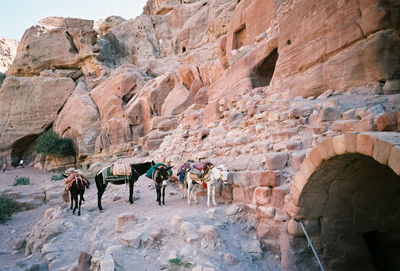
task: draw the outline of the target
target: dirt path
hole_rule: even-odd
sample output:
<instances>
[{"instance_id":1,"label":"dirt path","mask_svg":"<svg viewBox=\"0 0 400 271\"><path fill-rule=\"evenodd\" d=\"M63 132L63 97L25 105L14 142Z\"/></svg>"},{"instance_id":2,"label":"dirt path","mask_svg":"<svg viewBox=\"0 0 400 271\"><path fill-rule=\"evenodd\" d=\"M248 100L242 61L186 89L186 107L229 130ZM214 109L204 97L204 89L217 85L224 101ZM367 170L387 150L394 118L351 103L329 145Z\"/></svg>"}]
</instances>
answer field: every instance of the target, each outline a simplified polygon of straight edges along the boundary
<instances>
[{"instance_id":1,"label":"dirt path","mask_svg":"<svg viewBox=\"0 0 400 271\"><path fill-rule=\"evenodd\" d=\"M186 200L182 199L176 184L168 184L166 191L166 206L160 208L156 202L156 193L152 181L142 176L135 185L135 203L131 205L127 201L129 188L124 185L109 185L103 196L103 213L97 209L97 189L93 183L85 195L86 202L82 206L82 216L73 215L67 204L60 202L52 207L51 213L54 219L44 221L40 227L41 235L48 231L53 238L44 242L43 237L30 236L39 246L45 260L51 264L53 270L68 270L77 264L80 252L89 253L105 271L110 265L112 270L132 270L132 258L135 262L135 270L178 270L168 261L177 257L191 266L186 270L197 268L197 270L280 270L279 264L272 255L265 251L260 251L259 244L249 223L231 220L226 214L231 205L221 204L214 208L206 207L206 197L200 197L198 203L188 207ZM0 226L1 251L6 252L0 255L1 270L17 270L13 266L23 255L22 251L12 252L12 245L20 238L26 236L34 223L38 221L49 206L46 205L34 210L16 214L11 221ZM8 179L18 173L30 176L33 182L40 181L44 187L52 174L40 172L32 169L25 169L8 173ZM115 230L115 224L119 214L133 214L138 222L125 232L119 233ZM202 238L201 229L211 231L212 237ZM10 180L5 180L0 187L2 189L11 184ZM177 219L181 221L176 226L173 222ZM57 233L51 233L56 227Z\"/></svg>"},{"instance_id":2,"label":"dirt path","mask_svg":"<svg viewBox=\"0 0 400 271\"><path fill-rule=\"evenodd\" d=\"M41 207L31 210L15 213L10 221L0 225L0 270L14 270L15 263L20 259L25 257L23 249L19 250L12 250L16 242L27 237L31 230L38 220L42 218L44 211L50 206L46 205L41 206ZM1 172L0 175L0 193L4 191L14 189L27 190L35 187L35 189L44 187L52 184L51 177L54 173L45 172L33 168L25 167L26 168L7 169L5 173ZM25 177L29 177L31 185L15 187L13 184L16 176Z\"/></svg>"}]
</instances>

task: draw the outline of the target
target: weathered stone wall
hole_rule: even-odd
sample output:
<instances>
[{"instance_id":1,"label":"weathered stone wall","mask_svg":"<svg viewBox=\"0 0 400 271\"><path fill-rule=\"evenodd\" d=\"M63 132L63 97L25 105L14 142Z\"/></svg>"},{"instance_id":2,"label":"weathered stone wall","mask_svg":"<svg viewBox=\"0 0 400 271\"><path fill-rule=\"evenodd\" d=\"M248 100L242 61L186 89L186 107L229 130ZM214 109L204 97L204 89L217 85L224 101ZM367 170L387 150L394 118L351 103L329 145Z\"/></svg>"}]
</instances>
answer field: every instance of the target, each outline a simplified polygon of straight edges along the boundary
<instances>
[{"instance_id":1,"label":"weathered stone wall","mask_svg":"<svg viewBox=\"0 0 400 271\"><path fill-rule=\"evenodd\" d=\"M321 230L329 223L304 215L302 207L308 208L312 201L299 206L299 199L311 194L302 188L324 161L337 156L356 152L370 157L399 175L398 144L400 91L399 36L400 4L395 1L319 1L309 0L183 1L148 1L142 16L127 21L113 17L99 29L102 36L98 38L91 21L77 19L45 18L26 32L19 46L17 55L0 90L0 140L3 159L9 160L25 146L30 146L35 137L50 127L63 136L72 137L78 149L78 159L81 164L90 164L98 160L114 159L124 155L132 156L144 149L158 161L169 161L177 166L187 159L206 159L214 163L227 165L232 173L232 184L221 188L221 200L245 203L247 210L256 216L258 237L282 259L282 266L287 269L299 268L313 262L303 237L287 234L288 228L299 227L292 218L307 219L310 225L318 224L316 235L320 240L320 250L326 240ZM318 176L335 178L342 170L326 174L322 168ZM369 171L367 178L374 181L377 177ZM357 144L366 145L364 149L357 150ZM312 193L320 195L316 186Z\"/></svg>"},{"instance_id":2,"label":"weathered stone wall","mask_svg":"<svg viewBox=\"0 0 400 271\"><path fill-rule=\"evenodd\" d=\"M318 244L323 254L323 243L334 239L325 237L319 230L333 224L339 226L338 222L315 220L315 217L303 217L297 206L305 206L306 210L324 206L318 199L326 193L324 188L319 185L313 187L313 192L298 192L296 183L304 183L318 166L309 166L307 160L319 158L320 163L324 159L336 166L329 158L345 153L344 148L352 149L356 152L356 135L364 136L365 131L373 131L380 145L373 148L369 144L369 156L375 158L376 162L370 165L372 171L362 172L356 170L352 173L362 180L363 176L374 182L383 178L378 169L378 164L396 176L400 169L396 160L399 141L399 107L400 95L370 95L368 87L346 94L329 91L317 98L305 99L299 96L295 97L289 92L274 94L261 87L241 97L222 99L199 110L186 111L176 131L171 135L166 137L158 150L153 153L157 160L170 160L172 164L178 165L187 159L196 159L207 160L217 164L227 164L232 173L232 185L222 187L220 201L246 203L250 212L258 217L257 231L264 244L282 257L282 266L290 270L315 264L300 229L293 233L302 237L287 237L287 222L294 223L291 217L306 219L306 223L319 224L313 235L323 240ZM339 179L339 175L349 173L344 167L349 163L343 162L342 166L337 165L337 170L320 169L321 175L314 178L322 183L322 177L326 180ZM303 204L289 204L295 195L300 195L309 201ZM368 201L369 195L360 192L359 199ZM335 266L330 256L326 256L323 260ZM353 242L346 245L349 250L356 249ZM341 258L336 264L342 264L350 258ZM341 198L336 200L332 199L332 204L341 204ZM343 185L352 181L348 179L338 183ZM376 195L376 199L386 201L385 197ZM321 149L319 156L315 156L315 149ZM354 140L342 141L352 135ZM363 242L360 246L365 250L366 246ZM343 229L343 234L352 234ZM360 252L355 257L363 258ZM367 166L361 163L359 169ZM346 185L339 188L346 190ZM375 148L376 155L371 154ZM349 221L341 221L344 225Z\"/></svg>"}]
</instances>

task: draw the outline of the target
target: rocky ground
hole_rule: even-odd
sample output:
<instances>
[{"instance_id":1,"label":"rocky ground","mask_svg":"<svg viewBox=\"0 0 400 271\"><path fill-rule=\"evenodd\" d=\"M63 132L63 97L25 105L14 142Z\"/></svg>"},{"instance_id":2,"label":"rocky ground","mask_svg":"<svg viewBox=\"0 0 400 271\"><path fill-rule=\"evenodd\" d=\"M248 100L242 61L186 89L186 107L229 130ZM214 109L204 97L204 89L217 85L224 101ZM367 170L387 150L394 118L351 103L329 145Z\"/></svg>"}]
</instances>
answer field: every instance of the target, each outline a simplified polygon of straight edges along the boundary
<instances>
[{"instance_id":1,"label":"rocky ground","mask_svg":"<svg viewBox=\"0 0 400 271\"><path fill-rule=\"evenodd\" d=\"M11 187L15 175L31 177L31 182L50 196L45 198L47 203L37 208L15 214L10 222L0 225L1 246L0 250L1 270L76 270L78 266L78 259L81 253L87 257L91 256L91 270L133 270L133 265L135 270L280 270L279 263L275 257L263 248L257 239L251 218L244 215L245 207L239 204L227 205L223 204L207 209L205 197L200 197L197 205L188 208L186 201L182 200L177 184L170 183L166 190L166 206L159 207L155 200L156 196L152 181L142 176L135 186L135 202L132 206L127 202L128 190L125 185L118 186L110 185L103 196L104 213L97 210L97 190L94 183L86 193L81 216L73 215L68 205L61 201L62 181L50 182L52 173L41 172L30 168L12 170L0 177L0 191L8 191L22 188L27 191L27 186ZM33 184L28 189L32 190Z\"/></svg>"}]
</instances>

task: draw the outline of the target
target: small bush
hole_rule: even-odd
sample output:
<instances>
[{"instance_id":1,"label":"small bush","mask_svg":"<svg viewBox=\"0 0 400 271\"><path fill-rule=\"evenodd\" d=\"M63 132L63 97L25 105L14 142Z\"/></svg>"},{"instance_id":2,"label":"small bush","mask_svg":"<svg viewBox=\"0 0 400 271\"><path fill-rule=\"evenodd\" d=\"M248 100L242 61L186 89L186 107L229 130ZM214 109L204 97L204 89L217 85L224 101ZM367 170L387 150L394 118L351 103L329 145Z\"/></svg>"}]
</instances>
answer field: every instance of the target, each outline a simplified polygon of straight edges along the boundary
<instances>
[{"instance_id":1,"label":"small bush","mask_svg":"<svg viewBox=\"0 0 400 271\"><path fill-rule=\"evenodd\" d=\"M75 151L74 144L72 140L67 138L62 138L57 134L52 131L47 131L38 137L36 141L36 152L40 153L53 155L62 156L75 155Z\"/></svg>"},{"instance_id":2,"label":"small bush","mask_svg":"<svg viewBox=\"0 0 400 271\"><path fill-rule=\"evenodd\" d=\"M27 185L30 184L30 178L28 177L22 177L16 176L15 179L13 186L23 185Z\"/></svg>"},{"instance_id":3,"label":"small bush","mask_svg":"<svg viewBox=\"0 0 400 271\"><path fill-rule=\"evenodd\" d=\"M183 266L185 268L189 268L193 265L192 264L188 262L183 262L181 259L177 258L173 258L175 259L170 259L169 262L170 263L174 265L181 266Z\"/></svg>"},{"instance_id":4,"label":"small bush","mask_svg":"<svg viewBox=\"0 0 400 271\"><path fill-rule=\"evenodd\" d=\"M11 218L13 213L17 212L19 210L18 203L13 199L9 198L5 195L4 194L0 194L0 223L3 223L7 221Z\"/></svg>"},{"instance_id":5,"label":"small bush","mask_svg":"<svg viewBox=\"0 0 400 271\"><path fill-rule=\"evenodd\" d=\"M57 181L65 179L64 178L64 176L62 175L53 175L51 178L52 181Z\"/></svg>"},{"instance_id":6,"label":"small bush","mask_svg":"<svg viewBox=\"0 0 400 271\"><path fill-rule=\"evenodd\" d=\"M182 261L178 258L173 258L175 259L171 259L170 258L169 263L179 265L179 266L183 265Z\"/></svg>"}]
</instances>

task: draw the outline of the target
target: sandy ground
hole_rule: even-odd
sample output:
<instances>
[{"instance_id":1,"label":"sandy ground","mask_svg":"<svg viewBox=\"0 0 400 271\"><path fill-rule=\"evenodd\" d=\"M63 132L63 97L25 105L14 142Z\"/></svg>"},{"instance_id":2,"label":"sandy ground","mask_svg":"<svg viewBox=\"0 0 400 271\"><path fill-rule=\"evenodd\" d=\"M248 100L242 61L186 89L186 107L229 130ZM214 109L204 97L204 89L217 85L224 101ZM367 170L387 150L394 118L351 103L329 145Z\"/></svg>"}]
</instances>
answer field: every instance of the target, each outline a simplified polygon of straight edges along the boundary
<instances>
[{"instance_id":1,"label":"sandy ground","mask_svg":"<svg viewBox=\"0 0 400 271\"><path fill-rule=\"evenodd\" d=\"M25 257L23 249L18 251L13 251L14 244L22 238L26 238L35 224L42 216L44 212L49 206L44 205L36 209L15 213L10 221L0 225L0 270L8 269L12 270L13 267L18 260ZM0 172L0 193L4 191L17 188L20 189L32 189L32 186L39 187L44 187L52 183L50 178L56 173L50 173L32 168L26 167L24 168L7 169L5 173ZM31 185L16 187L12 186L16 176L25 177L29 177Z\"/></svg>"},{"instance_id":2,"label":"sandy ground","mask_svg":"<svg viewBox=\"0 0 400 271\"><path fill-rule=\"evenodd\" d=\"M24 258L24 249L17 251L13 251L14 244L21 238L25 238L36 222L40 220L45 210L51 207L55 208L60 221L69 228L51 241L51 245L57 248L46 255L45 260L51 260L54 270L69 270L76 265L80 252L86 252L100 259L104 259L115 251L114 262L118 263L118 270L130 270L126 266L131 266L130 262L124 263L127 259L135 259L137 270L156 270L167 269L172 270L168 263L171 254L181 255L195 266L212 266L216 270L280 270L279 264L270 253L264 252L262 259L254 260L243 252L243 248L248 246L254 238L245 234L246 230L243 225L228 222L225 212L230 205L220 204L216 207L208 208L206 204L206 197L200 197L198 203L189 207L186 200L181 199L181 194L176 184L168 184L166 191L166 206L158 207L153 181L142 176L135 184L135 203L131 205L127 202L128 194L128 187L124 185L109 185L104 193L102 203L104 211L100 212L97 207L97 190L93 180L90 188L85 194L86 202L82 205L81 216L73 215L67 204L61 202L56 206L45 205L36 209L15 214L9 222L0 225L0 270L24 270L12 268L19 259ZM127 249L121 248L121 234L115 232L114 226L117 216L123 213L133 213L138 219L138 223L134 229L140 231L142 235L148 235L153 229L161 229L172 236L164 236L160 247L138 250ZM198 227L202 225L213 225L219 229L221 241L218 241L218 246L206 244L202 241L189 243L167 226L176 215ZM10 188L16 176L29 176L33 185L44 186L51 184L50 178L55 173L48 173L30 168L12 170L0 176L0 191ZM221 261L222 255L229 252L239 260L239 264L233 267L224 267ZM206 255L209 248L210 254Z\"/></svg>"}]
</instances>

